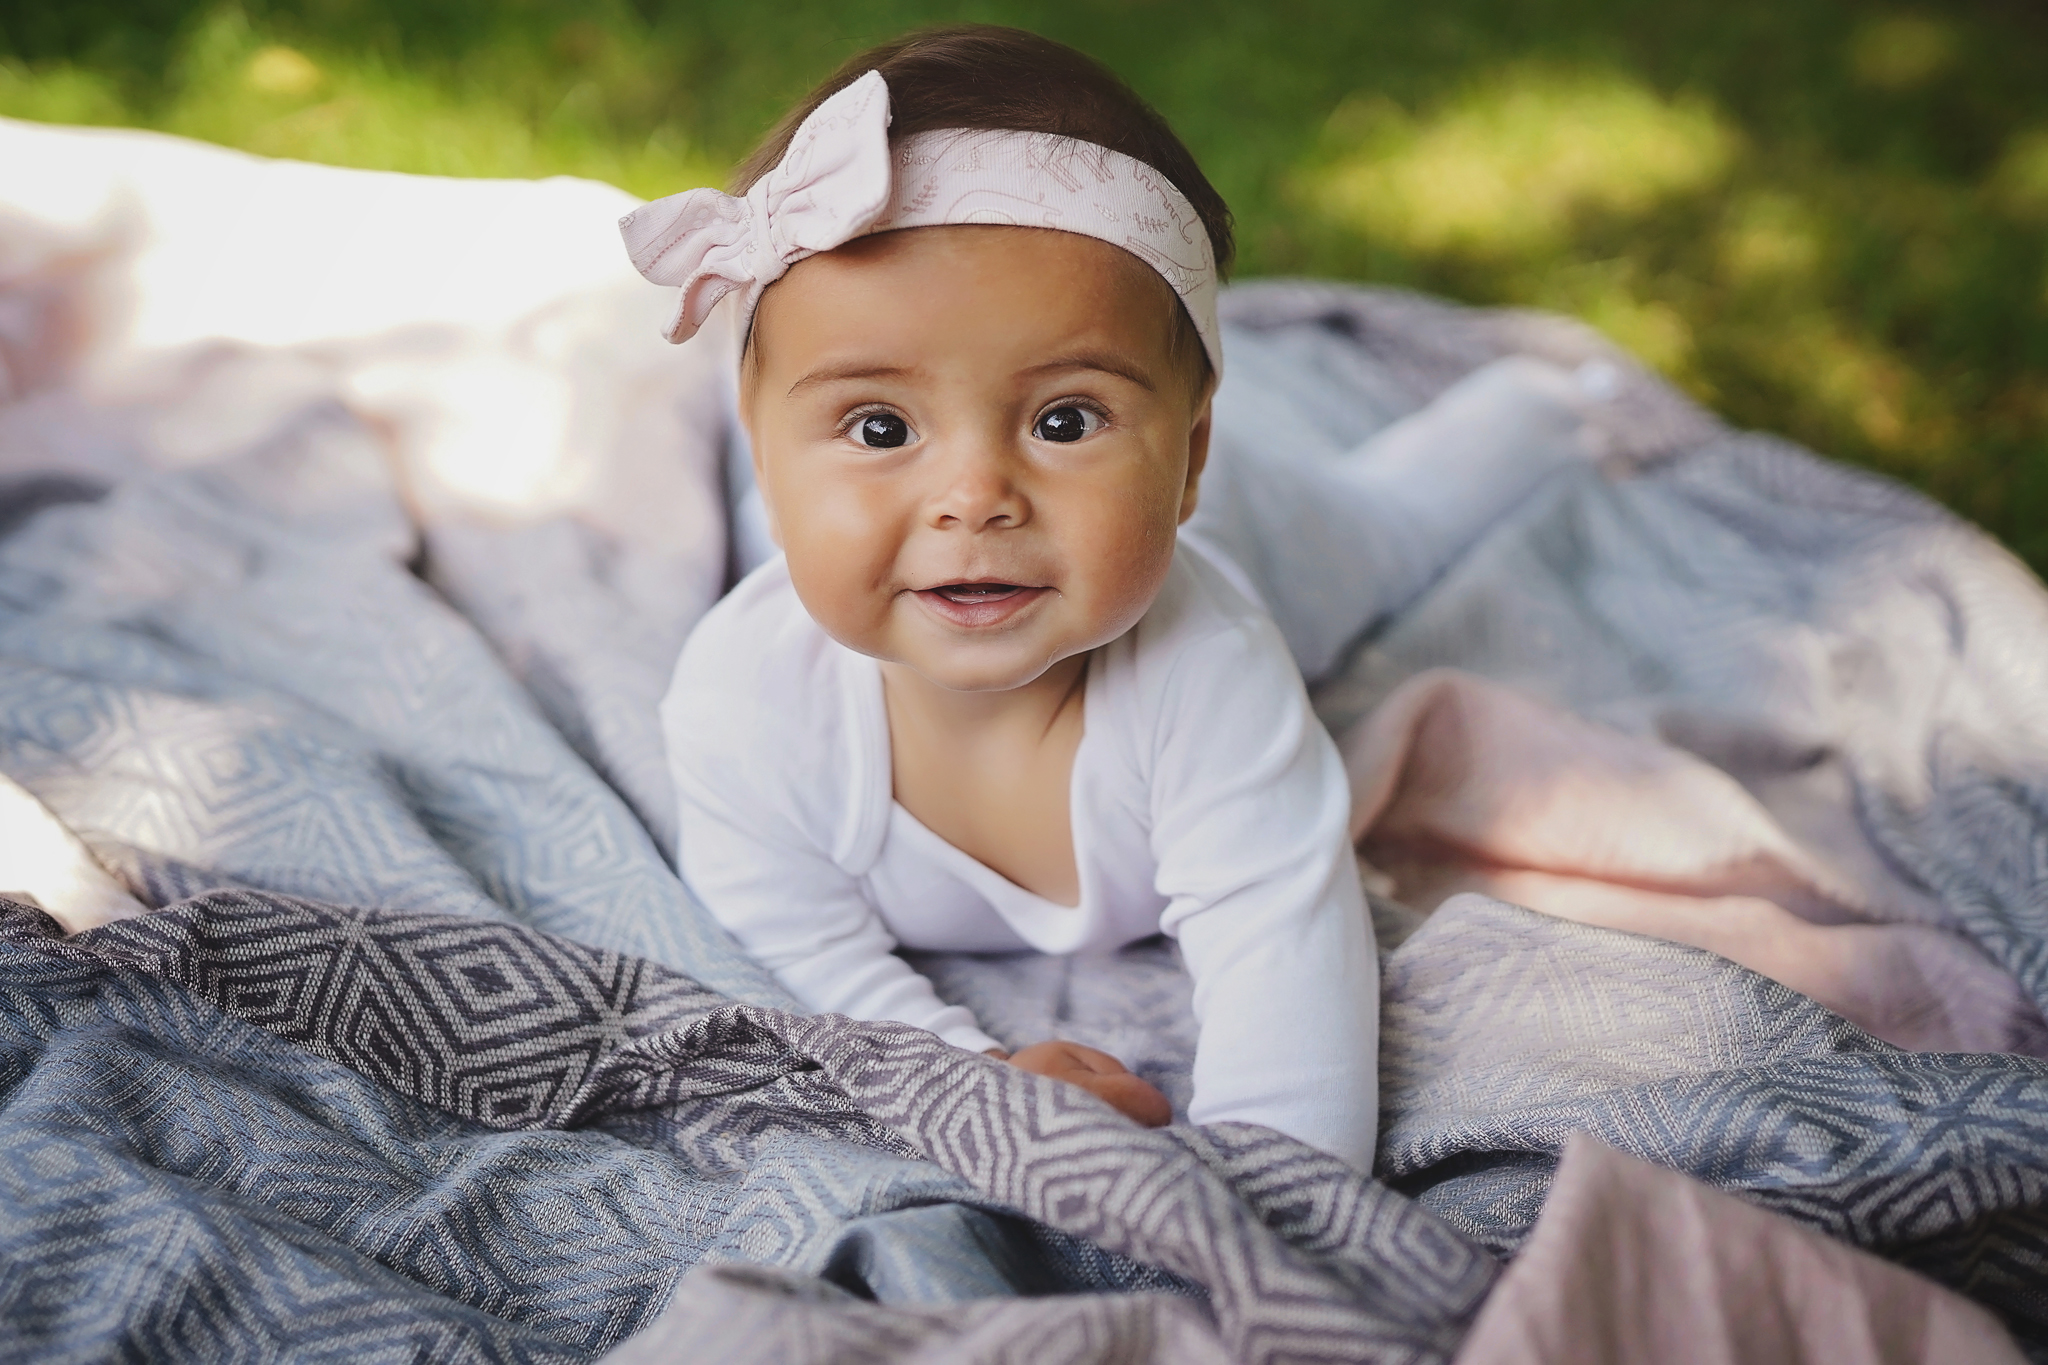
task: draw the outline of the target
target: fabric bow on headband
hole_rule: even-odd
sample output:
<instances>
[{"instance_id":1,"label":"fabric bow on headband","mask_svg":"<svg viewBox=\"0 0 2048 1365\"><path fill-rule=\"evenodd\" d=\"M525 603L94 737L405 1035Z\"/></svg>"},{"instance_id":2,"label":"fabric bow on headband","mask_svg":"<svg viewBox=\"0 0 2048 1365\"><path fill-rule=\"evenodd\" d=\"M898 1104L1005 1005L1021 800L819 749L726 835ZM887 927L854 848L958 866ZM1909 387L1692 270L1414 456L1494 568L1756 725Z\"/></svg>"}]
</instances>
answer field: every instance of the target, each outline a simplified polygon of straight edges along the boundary
<instances>
[{"instance_id":1,"label":"fabric bow on headband","mask_svg":"<svg viewBox=\"0 0 2048 1365\"><path fill-rule=\"evenodd\" d=\"M1218 377L1222 370L1214 254L1206 229L1185 196L1153 167L1104 147L1056 135L1005 130L942 130L915 135L890 151L888 87L880 73L872 70L821 103L796 131L782 160L739 198L705 187L650 202L619 221L633 265L653 283L680 287L677 310L665 333L672 343L690 339L725 295L739 290L740 317L750 319L763 291L798 261L869 233L932 225L985 223L1040 227L1087 234L1132 252L1161 275L1185 305Z\"/></svg>"}]
</instances>

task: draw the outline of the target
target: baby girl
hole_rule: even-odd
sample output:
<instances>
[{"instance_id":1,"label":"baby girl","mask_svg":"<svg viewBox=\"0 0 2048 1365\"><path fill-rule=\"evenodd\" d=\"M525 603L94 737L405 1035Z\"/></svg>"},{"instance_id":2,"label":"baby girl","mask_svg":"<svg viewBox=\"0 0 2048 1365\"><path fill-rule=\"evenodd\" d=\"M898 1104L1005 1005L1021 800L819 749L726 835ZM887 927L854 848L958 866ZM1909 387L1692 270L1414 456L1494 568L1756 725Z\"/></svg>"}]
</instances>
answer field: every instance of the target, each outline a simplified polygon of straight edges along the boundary
<instances>
[{"instance_id":1,"label":"baby girl","mask_svg":"<svg viewBox=\"0 0 2048 1365\"><path fill-rule=\"evenodd\" d=\"M706 907L809 1008L906 1023L1089 1090L1144 1124L1169 1121L1164 1096L1103 1052L1050 1040L1007 1054L966 1009L948 1004L894 950L1104 952L1160 932L1174 938L1192 979L1199 1032L1190 1120L1261 1122L1370 1170L1377 1132L1378 961L1349 836L1348 782L1285 638L1234 561L1179 533L1197 507L1223 358L1216 310L1218 270L1232 255L1227 209L1170 128L1111 74L1072 49L1016 31L973 26L914 35L856 58L819 88L737 174L738 198L703 189L649 204L622 224L636 266L682 292L670 339L686 340L729 293L743 331L739 403L779 555L748 576L699 624L681 656L662 716L680 807L679 869Z\"/></svg>"}]
</instances>

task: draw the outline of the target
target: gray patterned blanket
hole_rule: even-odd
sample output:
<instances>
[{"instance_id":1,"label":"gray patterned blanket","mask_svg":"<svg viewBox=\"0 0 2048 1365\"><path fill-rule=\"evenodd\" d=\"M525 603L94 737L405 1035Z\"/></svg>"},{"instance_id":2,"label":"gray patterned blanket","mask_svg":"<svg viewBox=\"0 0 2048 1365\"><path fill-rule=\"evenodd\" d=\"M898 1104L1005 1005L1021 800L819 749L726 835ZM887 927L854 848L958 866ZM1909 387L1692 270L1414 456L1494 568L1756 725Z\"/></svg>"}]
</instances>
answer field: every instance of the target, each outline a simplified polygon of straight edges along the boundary
<instances>
[{"instance_id":1,"label":"gray patterned blanket","mask_svg":"<svg viewBox=\"0 0 2048 1365\"><path fill-rule=\"evenodd\" d=\"M1139 1130L1077 1092L941 1046L912 1030L804 1016L694 908L640 817L598 773L645 772L653 728L543 675L576 635L528 564L533 538L467 531L456 578L409 521L373 434L341 408L316 404L231 460L101 484L42 475L0 486L0 769L39 796L157 913L66 939L34 908L0 904L0 1359L635 1359L1446 1360L1539 1208L1565 1137L1581 1130L1922 1270L1993 1307L2033 1353L2048 1359L2048 1063L2007 1055L1913 1055L1879 1043L1786 989L1707 953L1459 897L1417 926L1385 905L1384 1137L1375 1181L1261 1129ZM1718 426L1620 359L1615 450L1634 478L1559 480L1493 530L1412 608L1359 643L1318 702L1340 724L1417 668L1452 663L1699 752L1742 778L1792 829L1913 889L2048 1005L2048 603L2036 582L1987 540L1907 492ZM1518 349L1576 362L1602 349L1573 328L1373 293L1271 285L1232 298L1235 421L1339 450L1493 356ZM1111 1048L1181 1095L1191 1046L1185 982L1166 948L1148 944L1112 960L927 958L921 965L1003 1037L1070 1036ZM602 594L616 561L550 559L566 600Z\"/></svg>"}]
</instances>

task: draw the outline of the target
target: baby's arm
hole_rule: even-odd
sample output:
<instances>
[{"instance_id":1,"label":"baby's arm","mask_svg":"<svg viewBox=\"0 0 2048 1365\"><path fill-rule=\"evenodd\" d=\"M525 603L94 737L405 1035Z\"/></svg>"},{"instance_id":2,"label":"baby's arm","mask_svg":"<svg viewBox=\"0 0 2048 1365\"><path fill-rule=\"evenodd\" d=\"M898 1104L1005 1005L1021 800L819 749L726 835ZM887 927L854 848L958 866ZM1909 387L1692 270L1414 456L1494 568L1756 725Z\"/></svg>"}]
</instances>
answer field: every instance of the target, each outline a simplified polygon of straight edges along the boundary
<instances>
[{"instance_id":1,"label":"baby's arm","mask_svg":"<svg viewBox=\"0 0 2048 1365\"><path fill-rule=\"evenodd\" d=\"M1196 1122L1250 1121L1278 1129L1370 1171L1377 1139L1378 964L1348 832L1348 785L1336 749L1310 711L1304 690L1270 624L1262 620L1193 648L1178 661L1166 704L1154 778L1154 844L1161 892L1171 898L1161 926L1176 937L1193 980L1199 1034L1190 1117Z\"/></svg>"},{"instance_id":2,"label":"baby's arm","mask_svg":"<svg viewBox=\"0 0 2048 1365\"><path fill-rule=\"evenodd\" d=\"M967 1009L943 1003L930 982L895 954L896 943L853 879L779 812L741 810L695 775L679 774L679 867L689 885L718 921L807 1008L867 1020L890 1019L925 1028L953 1044L974 1051L1000 1050Z\"/></svg>"},{"instance_id":3,"label":"baby's arm","mask_svg":"<svg viewBox=\"0 0 2048 1365\"><path fill-rule=\"evenodd\" d=\"M717 796L682 783L681 864L688 882L723 925L808 1008L867 1020L890 1019L923 1027L958 1047L986 1052L1023 1069L1078 1085L1142 1124L1161 1126L1172 1118L1166 1097L1107 1053L1065 1041L1040 1042L1010 1054L979 1028L970 1011L943 1003L929 981L894 953L895 943L854 879L785 828L781 840L762 833L780 824L772 819L741 823Z\"/></svg>"}]
</instances>

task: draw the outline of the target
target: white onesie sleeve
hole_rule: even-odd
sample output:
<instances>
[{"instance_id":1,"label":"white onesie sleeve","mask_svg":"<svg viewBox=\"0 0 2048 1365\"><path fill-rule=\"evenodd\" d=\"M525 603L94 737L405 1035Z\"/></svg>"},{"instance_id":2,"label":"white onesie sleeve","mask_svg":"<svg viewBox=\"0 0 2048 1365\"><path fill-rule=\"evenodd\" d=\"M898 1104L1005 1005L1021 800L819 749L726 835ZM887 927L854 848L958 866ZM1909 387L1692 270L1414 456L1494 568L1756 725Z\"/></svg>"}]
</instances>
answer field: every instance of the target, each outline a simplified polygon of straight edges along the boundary
<instances>
[{"instance_id":1,"label":"white onesie sleeve","mask_svg":"<svg viewBox=\"0 0 2048 1365\"><path fill-rule=\"evenodd\" d=\"M859 883L831 854L836 811L858 810L835 719L801 705L806 667L829 666L829 655L805 648L816 632L799 629L796 648L761 648L758 638L743 646L728 634L769 625L747 609L777 586L774 565L741 584L691 637L660 713L679 805L678 868L685 880L745 950L811 1010L893 1019L928 1029L956 1046L978 1051L997 1047L966 1008L944 1004L929 981L893 952L897 945Z\"/></svg>"},{"instance_id":2,"label":"white onesie sleeve","mask_svg":"<svg viewBox=\"0 0 2048 1365\"><path fill-rule=\"evenodd\" d=\"M1349 785L1334 745L1315 717L1278 631L1266 617L1248 611L1177 653L1160 694L1152 790L1157 889L1169 902L1160 927L1177 938L1192 978L1199 1035L1190 1118L1198 1123L1238 1120L1270 1125L1370 1172L1377 1140L1378 963L1349 836Z\"/></svg>"},{"instance_id":3,"label":"white onesie sleeve","mask_svg":"<svg viewBox=\"0 0 2048 1365\"><path fill-rule=\"evenodd\" d=\"M689 884L704 899L720 905L719 918L751 956L768 968L791 993L817 1011L907 1022L928 1030L957 1046L980 1052L1000 1045L979 1028L970 1010L941 1002L929 980L895 954L896 942L865 898L857 882L824 857L796 842L763 839L759 819L741 819L721 802L691 791L683 796L680 856Z\"/></svg>"}]
</instances>

